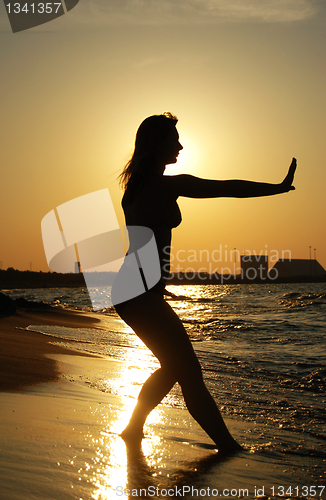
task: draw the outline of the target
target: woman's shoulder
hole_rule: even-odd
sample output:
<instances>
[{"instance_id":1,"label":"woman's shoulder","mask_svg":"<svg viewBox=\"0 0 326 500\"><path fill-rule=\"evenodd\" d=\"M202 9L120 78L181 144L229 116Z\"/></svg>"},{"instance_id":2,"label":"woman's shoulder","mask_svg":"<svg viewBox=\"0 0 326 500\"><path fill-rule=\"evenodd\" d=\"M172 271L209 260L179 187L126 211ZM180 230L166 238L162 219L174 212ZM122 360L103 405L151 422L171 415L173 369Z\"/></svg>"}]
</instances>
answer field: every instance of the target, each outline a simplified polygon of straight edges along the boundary
<instances>
[{"instance_id":1,"label":"woman's shoulder","mask_svg":"<svg viewBox=\"0 0 326 500\"><path fill-rule=\"evenodd\" d=\"M162 177L162 181L163 181L166 188L169 192L174 194L177 197L181 195L187 185L192 182L193 179L195 179L192 175L186 174L179 174L177 175L165 175Z\"/></svg>"},{"instance_id":2,"label":"woman's shoulder","mask_svg":"<svg viewBox=\"0 0 326 500\"><path fill-rule=\"evenodd\" d=\"M137 185L130 183L125 192L123 198L123 204L133 203L135 201L140 199L145 200L155 199L157 202L161 199L177 199L180 195L182 196L187 186L192 183L193 176L186 174L180 174L178 175L164 175L156 176L146 179L146 181L141 184Z\"/></svg>"}]
</instances>

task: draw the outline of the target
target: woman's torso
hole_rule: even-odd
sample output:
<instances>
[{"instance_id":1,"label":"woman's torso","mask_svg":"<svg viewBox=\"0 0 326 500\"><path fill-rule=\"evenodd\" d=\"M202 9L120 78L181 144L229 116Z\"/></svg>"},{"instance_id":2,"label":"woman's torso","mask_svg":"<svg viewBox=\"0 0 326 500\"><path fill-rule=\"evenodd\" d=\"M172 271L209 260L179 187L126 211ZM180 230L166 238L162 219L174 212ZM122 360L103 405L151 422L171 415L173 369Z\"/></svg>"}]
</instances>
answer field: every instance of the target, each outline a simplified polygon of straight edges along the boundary
<instances>
[{"instance_id":1,"label":"woman's torso","mask_svg":"<svg viewBox=\"0 0 326 500\"><path fill-rule=\"evenodd\" d=\"M171 232L173 228L178 226L182 221L181 213L176 200L176 196L170 188L168 177L160 176L159 178L152 179L138 187L128 186L122 200L122 206L124 211L127 226L142 226L151 228L154 234L158 250L160 261L162 277L166 279L169 275L170 263ZM133 242L131 240L129 252L132 251Z\"/></svg>"}]
</instances>

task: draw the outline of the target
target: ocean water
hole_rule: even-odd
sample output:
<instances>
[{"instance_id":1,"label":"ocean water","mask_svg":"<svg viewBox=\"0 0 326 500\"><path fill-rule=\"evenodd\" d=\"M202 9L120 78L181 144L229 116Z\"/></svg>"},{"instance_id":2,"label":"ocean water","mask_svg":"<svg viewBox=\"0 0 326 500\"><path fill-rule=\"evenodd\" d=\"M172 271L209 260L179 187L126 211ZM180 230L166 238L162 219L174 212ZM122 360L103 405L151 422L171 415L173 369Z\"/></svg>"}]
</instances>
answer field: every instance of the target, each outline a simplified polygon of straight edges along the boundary
<instances>
[{"instance_id":1,"label":"ocean water","mask_svg":"<svg viewBox=\"0 0 326 500\"><path fill-rule=\"evenodd\" d=\"M203 368L205 380L224 416L248 423L249 430L244 445L255 451L265 449L297 459L304 458L312 478L319 484L325 484L326 474L325 375L326 331L326 284L242 284L238 285L180 285L167 287L180 298L169 301L185 325ZM158 364L156 360L135 335L119 318L113 308L107 308L100 313L107 324L106 330L68 328L47 326L29 328L45 334L75 341L72 347L88 352L103 354L125 361L129 367L129 380L85 380L81 381L101 391L127 395L136 399L143 382ZM12 290L5 293L15 298L21 295L30 300L42 300L58 307L91 310L87 289ZM162 404L184 408L184 404L180 390L177 384Z\"/></svg>"}]
</instances>

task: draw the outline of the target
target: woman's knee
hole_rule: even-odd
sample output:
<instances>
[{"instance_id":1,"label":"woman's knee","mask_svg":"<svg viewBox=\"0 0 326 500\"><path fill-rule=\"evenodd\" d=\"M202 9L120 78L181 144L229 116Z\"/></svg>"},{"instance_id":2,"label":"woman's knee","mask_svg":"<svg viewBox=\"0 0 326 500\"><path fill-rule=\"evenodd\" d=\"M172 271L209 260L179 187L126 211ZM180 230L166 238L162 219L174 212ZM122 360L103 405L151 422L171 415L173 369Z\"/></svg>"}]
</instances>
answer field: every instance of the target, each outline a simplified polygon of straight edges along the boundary
<instances>
[{"instance_id":1,"label":"woman's knee","mask_svg":"<svg viewBox=\"0 0 326 500\"><path fill-rule=\"evenodd\" d=\"M203 382L203 377L201 367L197 358L194 355L193 359L179 359L168 363L163 365L165 370L182 386L180 387L185 387L195 385L201 385Z\"/></svg>"}]
</instances>

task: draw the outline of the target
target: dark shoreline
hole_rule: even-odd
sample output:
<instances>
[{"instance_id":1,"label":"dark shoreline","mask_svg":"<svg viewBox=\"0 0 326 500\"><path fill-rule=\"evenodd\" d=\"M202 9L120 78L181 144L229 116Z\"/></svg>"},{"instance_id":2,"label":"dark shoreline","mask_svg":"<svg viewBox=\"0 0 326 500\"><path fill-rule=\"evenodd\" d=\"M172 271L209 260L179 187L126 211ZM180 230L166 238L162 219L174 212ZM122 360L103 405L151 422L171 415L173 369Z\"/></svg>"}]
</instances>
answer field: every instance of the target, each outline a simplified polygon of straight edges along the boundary
<instances>
[{"instance_id":1,"label":"dark shoreline","mask_svg":"<svg viewBox=\"0 0 326 500\"><path fill-rule=\"evenodd\" d=\"M87 287L82 273L74 273L65 274L50 272L44 272L22 271L11 269L6 270L0 270L0 290L47 288L68 288ZM224 284L257 284L314 283L326 283L326 275L322 276L298 276L280 277L276 279L267 278L265 279L246 279L241 277L241 275L234 276L226 275L193 274L190 276L182 273L178 273L172 279L168 280L167 285L172 285L199 284L203 285ZM96 273L97 286L110 284L114 282L115 273Z\"/></svg>"},{"instance_id":2,"label":"dark shoreline","mask_svg":"<svg viewBox=\"0 0 326 500\"><path fill-rule=\"evenodd\" d=\"M21 271L10 268L6 270L0 270L0 290L11 289L45 288L76 287L84 287L86 286L84 278L82 273L78 274L65 274L50 272Z\"/></svg>"}]
</instances>

